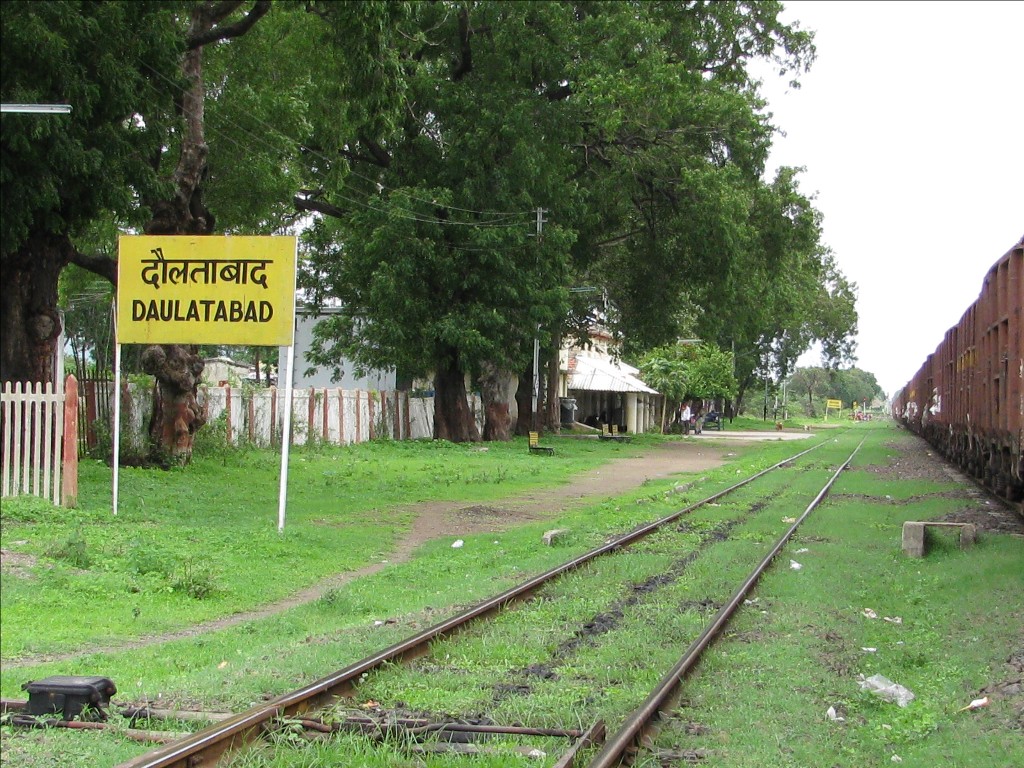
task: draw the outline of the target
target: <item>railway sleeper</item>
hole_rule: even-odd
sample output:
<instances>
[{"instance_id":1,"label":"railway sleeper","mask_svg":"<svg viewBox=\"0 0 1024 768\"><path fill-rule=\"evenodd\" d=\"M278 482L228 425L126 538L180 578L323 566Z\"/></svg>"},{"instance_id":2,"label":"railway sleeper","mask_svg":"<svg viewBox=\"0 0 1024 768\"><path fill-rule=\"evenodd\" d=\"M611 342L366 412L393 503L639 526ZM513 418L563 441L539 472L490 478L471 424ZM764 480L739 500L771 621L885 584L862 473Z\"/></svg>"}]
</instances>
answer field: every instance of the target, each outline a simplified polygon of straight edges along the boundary
<instances>
[{"instance_id":1,"label":"railway sleeper","mask_svg":"<svg viewBox=\"0 0 1024 768\"><path fill-rule=\"evenodd\" d=\"M483 724L451 721L435 722L419 718L398 718L382 720L370 717L352 716L340 719L303 718L297 721L278 721L278 727L287 727L290 723L304 728L306 740L323 739L340 732L357 732L377 741L397 740L405 743L411 753L439 753L500 755L510 751L531 757L543 757L547 754L536 747L525 746L500 748L482 747L479 743L499 735L565 738L574 742L570 750L558 765L574 765L573 757L579 750L603 743L605 732L603 721L598 721L584 732L578 729L539 728L524 726L503 726L489 723Z\"/></svg>"},{"instance_id":2,"label":"railway sleeper","mask_svg":"<svg viewBox=\"0 0 1024 768\"><path fill-rule=\"evenodd\" d=\"M538 728L523 726L505 726L489 723L458 722L454 721L434 722L419 718L408 718L380 719L357 716L351 716L337 720L330 720L315 718L302 718L299 722L304 728L321 733L348 732L359 732L382 740L390 738L442 739L454 742L466 742L498 735L514 735L569 738L578 739L585 733L577 729Z\"/></svg>"},{"instance_id":3,"label":"railway sleeper","mask_svg":"<svg viewBox=\"0 0 1024 768\"><path fill-rule=\"evenodd\" d=\"M111 723L100 721L72 720L64 720L57 717L49 717L26 714L13 714L9 721L12 726L20 728L30 728L45 729L56 728L76 730L110 730L122 738L146 744L170 744L183 738L186 734L178 732L143 730L113 726Z\"/></svg>"}]
</instances>

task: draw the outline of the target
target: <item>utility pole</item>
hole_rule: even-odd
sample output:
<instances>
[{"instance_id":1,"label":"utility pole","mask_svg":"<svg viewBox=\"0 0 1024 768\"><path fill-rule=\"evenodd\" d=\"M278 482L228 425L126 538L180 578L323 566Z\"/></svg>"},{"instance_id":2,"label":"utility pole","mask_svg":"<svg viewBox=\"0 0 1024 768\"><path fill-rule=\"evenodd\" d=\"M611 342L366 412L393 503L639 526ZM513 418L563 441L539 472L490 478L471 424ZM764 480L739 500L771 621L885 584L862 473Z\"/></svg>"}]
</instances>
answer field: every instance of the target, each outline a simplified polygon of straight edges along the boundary
<instances>
[{"instance_id":1,"label":"utility pole","mask_svg":"<svg viewBox=\"0 0 1024 768\"><path fill-rule=\"evenodd\" d=\"M768 369L768 361L766 355L764 363L765 391L763 420L767 421L767 415L768 411L767 406L767 401L769 392Z\"/></svg>"},{"instance_id":2,"label":"utility pole","mask_svg":"<svg viewBox=\"0 0 1024 768\"><path fill-rule=\"evenodd\" d=\"M541 325L538 324L535 332L534 345L532 408L532 429L539 432L540 428L538 407L540 386L539 371L539 336Z\"/></svg>"},{"instance_id":3,"label":"utility pole","mask_svg":"<svg viewBox=\"0 0 1024 768\"><path fill-rule=\"evenodd\" d=\"M540 415L539 410L540 388L539 361L539 334L542 326L538 324L535 331L534 346L533 375L532 410L531 414L533 431L540 431ZM543 226L546 221L544 217L545 209L539 206L536 209L536 236L538 244L543 241Z\"/></svg>"}]
</instances>

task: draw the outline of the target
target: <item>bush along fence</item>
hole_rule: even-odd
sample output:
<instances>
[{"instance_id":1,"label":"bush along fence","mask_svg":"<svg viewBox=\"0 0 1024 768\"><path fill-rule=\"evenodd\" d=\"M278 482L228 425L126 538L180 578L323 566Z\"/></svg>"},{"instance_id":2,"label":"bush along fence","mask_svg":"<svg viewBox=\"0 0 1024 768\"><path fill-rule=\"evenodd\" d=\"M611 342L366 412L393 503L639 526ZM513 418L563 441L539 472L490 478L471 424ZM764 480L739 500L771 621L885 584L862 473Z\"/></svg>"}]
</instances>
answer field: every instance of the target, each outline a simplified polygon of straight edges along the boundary
<instances>
[{"instance_id":1,"label":"bush along fence","mask_svg":"<svg viewBox=\"0 0 1024 768\"><path fill-rule=\"evenodd\" d=\"M69 375L58 390L52 382L38 383L4 382L0 399L2 404L0 458L2 470L2 496L33 495L49 499L55 504L73 508L77 503L78 467L78 384L75 376Z\"/></svg>"},{"instance_id":2,"label":"bush along fence","mask_svg":"<svg viewBox=\"0 0 1024 768\"><path fill-rule=\"evenodd\" d=\"M378 439L430 439L433 435L433 397L411 397L407 391L380 391L310 388L292 390L291 445L347 445ZM214 432L230 445L280 446L284 420L285 394L283 389L269 388L230 387L226 386L200 387L197 398L206 416L206 425L199 434ZM121 456L145 453L148 427L152 408L152 389L149 384L123 383L121 407ZM92 397L112 398L113 387L94 386L83 395L82 411L89 414L111 413L110 421L102 420L82 426L87 449L96 449L111 432L113 406L98 407L90 403ZM482 429L483 412L479 397L472 396L471 406Z\"/></svg>"}]
</instances>

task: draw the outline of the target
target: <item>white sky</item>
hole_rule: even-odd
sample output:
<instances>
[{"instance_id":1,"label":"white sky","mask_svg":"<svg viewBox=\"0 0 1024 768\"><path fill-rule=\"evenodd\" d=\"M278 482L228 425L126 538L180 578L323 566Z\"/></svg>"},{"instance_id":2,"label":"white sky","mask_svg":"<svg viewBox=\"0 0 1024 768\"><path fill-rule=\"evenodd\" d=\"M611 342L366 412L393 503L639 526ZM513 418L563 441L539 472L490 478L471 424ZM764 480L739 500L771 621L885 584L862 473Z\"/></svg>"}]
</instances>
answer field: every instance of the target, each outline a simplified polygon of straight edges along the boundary
<instances>
[{"instance_id":1,"label":"white sky","mask_svg":"<svg viewBox=\"0 0 1024 768\"><path fill-rule=\"evenodd\" d=\"M763 89L775 122L788 135L778 136L769 167L771 175L778 165L804 166L799 185L824 215L824 242L834 251L843 274L858 285L858 367L872 373L889 396L907 382L978 295L987 270L1024 236L1024 2L844 2L808 0L786 2L783 20L816 32L817 59L798 90L787 89L784 78L766 74ZM818 354L803 357L801 365L818 365Z\"/></svg>"}]
</instances>

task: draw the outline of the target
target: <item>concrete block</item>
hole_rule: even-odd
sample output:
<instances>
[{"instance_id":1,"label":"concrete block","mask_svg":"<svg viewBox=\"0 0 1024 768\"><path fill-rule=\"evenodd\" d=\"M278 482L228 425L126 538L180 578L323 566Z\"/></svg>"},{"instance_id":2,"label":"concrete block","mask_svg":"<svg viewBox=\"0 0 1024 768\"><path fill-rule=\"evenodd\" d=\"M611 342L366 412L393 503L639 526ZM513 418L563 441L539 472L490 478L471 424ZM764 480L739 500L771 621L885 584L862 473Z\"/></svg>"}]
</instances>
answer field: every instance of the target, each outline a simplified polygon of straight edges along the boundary
<instances>
[{"instance_id":1,"label":"concrete block","mask_svg":"<svg viewBox=\"0 0 1024 768\"><path fill-rule=\"evenodd\" d=\"M543 541L546 546L552 546L555 539L564 534L568 533L568 529L553 529L544 533L543 537Z\"/></svg>"},{"instance_id":2,"label":"concrete block","mask_svg":"<svg viewBox=\"0 0 1024 768\"><path fill-rule=\"evenodd\" d=\"M919 558L924 557L925 551L925 523L921 522L908 522L904 522L902 534L902 550L906 556Z\"/></svg>"},{"instance_id":3,"label":"concrete block","mask_svg":"<svg viewBox=\"0 0 1024 768\"><path fill-rule=\"evenodd\" d=\"M955 528L959 530L959 545L962 550L970 548L975 544L977 537L977 530L975 524L936 522L925 522L909 521L904 523L902 537L902 550L909 557L925 557L925 531L926 527L949 528Z\"/></svg>"}]
</instances>

